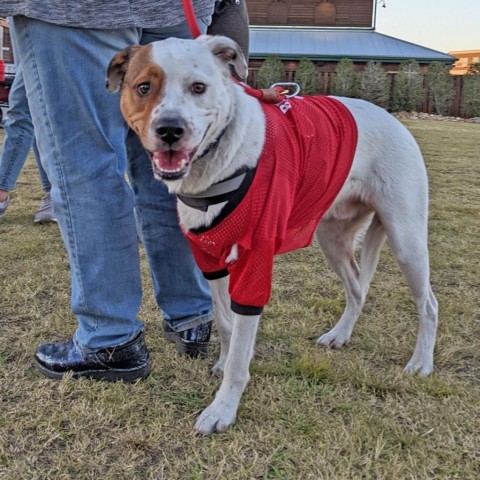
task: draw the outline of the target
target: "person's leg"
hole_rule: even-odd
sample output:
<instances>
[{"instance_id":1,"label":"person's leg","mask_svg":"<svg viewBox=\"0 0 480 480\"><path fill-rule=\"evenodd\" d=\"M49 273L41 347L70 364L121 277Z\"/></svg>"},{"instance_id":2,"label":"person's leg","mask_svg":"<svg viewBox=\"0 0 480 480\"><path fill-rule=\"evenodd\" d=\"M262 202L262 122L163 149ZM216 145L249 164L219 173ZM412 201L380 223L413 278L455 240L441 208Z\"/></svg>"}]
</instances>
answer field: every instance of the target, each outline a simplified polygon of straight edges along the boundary
<instances>
[{"instance_id":1,"label":"person's leg","mask_svg":"<svg viewBox=\"0 0 480 480\"><path fill-rule=\"evenodd\" d=\"M212 305L208 285L197 267L188 243L180 229L176 209L176 198L169 194L165 185L153 177L150 161L136 135L130 130L127 141L129 157L129 175L135 194L135 208L140 230L140 237L146 251L151 271L156 300L161 309L165 321L177 332L212 321Z\"/></svg>"},{"instance_id":2,"label":"person's leg","mask_svg":"<svg viewBox=\"0 0 480 480\"><path fill-rule=\"evenodd\" d=\"M141 284L138 249L132 193L124 177L126 162L125 140L127 129L120 114L118 96L106 93L104 81L106 69L113 55L127 46L139 42L138 29L90 30L67 28L19 16L14 18L13 26L20 58L23 68L26 88L42 163L52 184L51 192L60 228L69 257L72 277L72 307L79 324L75 337L76 345L86 351L125 344L138 335L143 326L136 318L141 302Z\"/></svg>"},{"instance_id":3,"label":"person's leg","mask_svg":"<svg viewBox=\"0 0 480 480\"><path fill-rule=\"evenodd\" d=\"M33 135L34 129L30 115L21 66L18 62L17 72L9 94L9 107L8 114L5 124L3 147L0 154L0 203L6 201L9 192L15 189L17 180L23 167L33 142Z\"/></svg>"},{"instance_id":4,"label":"person's leg","mask_svg":"<svg viewBox=\"0 0 480 480\"><path fill-rule=\"evenodd\" d=\"M34 138L33 145L33 150L37 165L40 179L42 187L43 192L49 192L51 189L51 184L45 171L41 163L40 158L40 154L37 146L36 141Z\"/></svg>"},{"instance_id":5,"label":"person's leg","mask_svg":"<svg viewBox=\"0 0 480 480\"><path fill-rule=\"evenodd\" d=\"M37 165L42 187L44 194L40 202L39 208L37 210L34 215L34 222L43 224L46 223L56 223L57 219L54 210L50 192L51 186L46 173L41 163L38 148L34 139L33 145L33 149Z\"/></svg>"},{"instance_id":6,"label":"person's leg","mask_svg":"<svg viewBox=\"0 0 480 480\"><path fill-rule=\"evenodd\" d=\"M213 316L211 297L207 283L196 264L189 246L180 229L178 222L175 197L169 194L164 184L154 179L149 158L135 134L130 130L127 140L129 178L135 193L135 209L139 226L141 240L146 250L152 277L156 301L161 309L166 326L167 338L177 343L179 352L193 355L206 352L210 335L210 327ZM186 23L173 27L143 30L141 43L145 44L173 36L191 38ZM209 20L200 20L200 24L204 31Z\"/></svg>"},{"instance_id":7,"label":"person's leg","mask_svg":"<svg viewBox=\"0 0 480 480\"><path fill-rule=\"evenodd\" d=\"M24 83L21 63L17 59L16 66L16 75L9 94L9 112L5 127L4 143L0 157L0 217L5 215L9 202L8 193L14 189L18 178L26 160L28 154L32 146L38 166L42 189L46 192L35 215L35 222L49 222L56 221L52 208L52 204L49 194L51 186L41 164L38 149L34 140L34 129L31 117ZM14 37L12 34L12 44L15 58L17 57Z\"/></svg>"}]
</instances>

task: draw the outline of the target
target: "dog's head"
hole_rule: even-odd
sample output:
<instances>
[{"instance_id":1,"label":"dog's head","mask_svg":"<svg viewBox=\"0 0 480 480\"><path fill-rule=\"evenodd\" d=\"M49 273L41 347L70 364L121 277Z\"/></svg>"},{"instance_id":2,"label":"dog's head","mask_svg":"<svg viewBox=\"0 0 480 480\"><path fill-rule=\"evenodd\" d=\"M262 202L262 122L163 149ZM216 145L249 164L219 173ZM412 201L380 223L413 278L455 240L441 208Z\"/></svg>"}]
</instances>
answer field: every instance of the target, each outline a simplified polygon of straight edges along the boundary
<instances>
[{"instance_id":1,"label":"dog's head","mask_svg":"<svg viewBox=\"0 0 480 480\"><path fill-rule=\"evenodd\" d=\"M202 36L195 40L168 39L143 46L132 46L116 54L109 64L107 76L107 88L111 93L121 89L121 110L129 126L139 137L144 147L150 154L155 178L167 181L179 180L187 175L192 164L221 134L233 115L233 101L229 91L231 87L230 64L243 79L246 75L247 67L242 52L236 43L227 37L217 36Z\"/></svg>"}]
</instances>

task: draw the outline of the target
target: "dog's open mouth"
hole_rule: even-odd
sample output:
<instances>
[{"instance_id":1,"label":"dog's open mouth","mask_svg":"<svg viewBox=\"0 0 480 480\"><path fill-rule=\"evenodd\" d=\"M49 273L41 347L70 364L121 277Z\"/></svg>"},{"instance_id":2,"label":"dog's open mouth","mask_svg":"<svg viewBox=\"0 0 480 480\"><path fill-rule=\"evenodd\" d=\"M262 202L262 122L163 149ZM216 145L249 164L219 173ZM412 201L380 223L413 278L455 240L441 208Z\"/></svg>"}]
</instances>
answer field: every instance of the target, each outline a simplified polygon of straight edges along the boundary
<instances>
[{"instance_id":1,"label":"dog's open mouth","mask_svg":"<svg viewBox=\"0 0 480 480\"><path fill-rule=\"evenodd\" d=\"M196 150L196 149L192 150L181 150L177 151L171 150L164 151L150 152L154 176L163 180L176 180L185 176L189 171L191 164L191 160Z\"/></svg>"}]
</instances>

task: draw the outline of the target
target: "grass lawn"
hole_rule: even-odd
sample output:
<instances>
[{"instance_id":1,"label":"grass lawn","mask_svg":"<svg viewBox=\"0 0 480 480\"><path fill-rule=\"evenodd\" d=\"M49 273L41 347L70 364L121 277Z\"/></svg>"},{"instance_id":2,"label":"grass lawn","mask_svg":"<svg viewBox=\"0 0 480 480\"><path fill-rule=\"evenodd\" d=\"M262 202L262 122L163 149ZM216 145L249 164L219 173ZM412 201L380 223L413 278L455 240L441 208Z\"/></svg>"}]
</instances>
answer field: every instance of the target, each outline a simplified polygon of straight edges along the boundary
<instances>
[{"instance_id":1,"label":"grass lawn","mask_svg":"<svg viewBox=\"0 0 480 480\"><path fill-rule=\"evenodd\" d=\"M418 320L411 296L388 247L384 248L367 302L349 346L334 352L315 347L315 339L335 323L344 308L343 289L314 246L277 258L273 298L263 317L251 370L252 380L244 394L235 426L224 434L204 437L193 432L195 417L211 401L220 381L208 375L219 351L216 337L212 354L206 360L179 358L173 345L163 340L160 317L152 295L150 281L143 251L144 300L140 314L155 366L147 381L133 385L101 383L67 378L59 382L44 378L34 369L31 358L39 343L71 337L77 324L69 306L70 287L69 268L57 225L34 225L33 216L42 195L35 165L31 157L20 177L7 217L0 221L0 479L133 479L172 480L209 479L480 479L480 125L462 123L405 120L423 150L429 172L431 197L430 238L432 285L441 306L435 373L427 379L405 376L401 373L413 350Z\"/></svg>"}]
</instances>

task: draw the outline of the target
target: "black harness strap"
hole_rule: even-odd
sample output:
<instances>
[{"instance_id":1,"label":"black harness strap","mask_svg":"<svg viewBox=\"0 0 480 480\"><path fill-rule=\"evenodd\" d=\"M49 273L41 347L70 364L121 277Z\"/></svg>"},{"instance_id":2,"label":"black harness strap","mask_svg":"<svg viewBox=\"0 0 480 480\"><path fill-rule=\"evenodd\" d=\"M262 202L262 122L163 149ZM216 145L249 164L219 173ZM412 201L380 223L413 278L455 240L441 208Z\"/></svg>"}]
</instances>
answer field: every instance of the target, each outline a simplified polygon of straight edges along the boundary
<instances>
[{"instance_id":1,"label":"black harness strap","mask_svg":"<svg viewBox=\"0 0 480 480\"><path fill-rule=\"evenodd\" d=\"M234 195L243 182L247 171L250 170L246 167L242 167L230 176L223 180L212 185L206 190L198 194L187 195L181 194L177 194L177 198L186 205L192 208L203 211L207 211L209 206L229 201Z\"/></svg>"}]
</instances>

